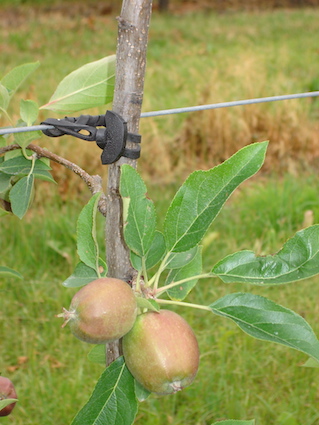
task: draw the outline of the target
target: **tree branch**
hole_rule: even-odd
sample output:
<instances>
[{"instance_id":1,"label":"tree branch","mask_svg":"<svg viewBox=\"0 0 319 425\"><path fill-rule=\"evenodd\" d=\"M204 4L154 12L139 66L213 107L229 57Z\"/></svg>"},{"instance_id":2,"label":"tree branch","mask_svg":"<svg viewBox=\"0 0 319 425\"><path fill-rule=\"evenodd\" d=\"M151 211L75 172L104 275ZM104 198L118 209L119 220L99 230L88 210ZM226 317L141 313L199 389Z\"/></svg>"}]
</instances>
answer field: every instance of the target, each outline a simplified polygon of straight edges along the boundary
<instances>
[{"instance_id":1,"label":"tree branch","mask_svg":"<svg viewBox=\"0 0 319 425\"><path fill-rule=\"evenodd\" d=\"M121 14L118 20L118 39L116 57L116 78L113 105L113 110L125 119L129 132L138 134L143 95L146 64L146 54L148 38L148 31L152 8L152 0L123 0ZM106 238L107 244L107 260L109 276L123 279L128 282L134 277L135 271L130 264L130 254L123 237L123 226L122 203L119 191L120 167L124 162L136 167L136 160L132 160L122 157L119 161L109 166L108 177ZM117 341L107 345L107 365L115 360L120 354L120 347ZM128 143L126 148L133 148L132 144Z\"/></svg>"},{"instance_id":2,"label":"tree branch","mask_svg":"<svg viewBox=\"0 0 319 425\"><path fill-rule=\"evenodd\" d=\"M37 154L38 158L44 157L49 159L61 165L70 170L80 177L86 184L93 195L98 192L102 192L102 194L99 203L99 210L102 214L102 215L106 216L107 207L106 202L107 202L106 197L103 191L102 182L102 178L98 175L93 176L89 174L79 166L66 159L51 152L46 149L42 148L37 145L31 144L26 147L31 150ZM7 152L22 148L17 144L13 144L5 147L0 147L0 155L4 154Z\"/></svg>"}]
</instances>

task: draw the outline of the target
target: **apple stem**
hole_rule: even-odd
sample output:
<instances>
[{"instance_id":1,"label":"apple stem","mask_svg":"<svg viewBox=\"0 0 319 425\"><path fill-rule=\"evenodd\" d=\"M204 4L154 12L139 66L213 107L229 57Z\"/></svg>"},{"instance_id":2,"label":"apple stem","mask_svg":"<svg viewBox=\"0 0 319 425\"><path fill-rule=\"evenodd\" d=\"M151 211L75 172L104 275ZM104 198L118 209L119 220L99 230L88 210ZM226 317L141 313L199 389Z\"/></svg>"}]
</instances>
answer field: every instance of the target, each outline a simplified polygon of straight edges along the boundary
<instances>
[{"instance_id":1,"label":"apple stem","mask_svg":"<svg viewBox=\"0 0 319 425\"><path fill-rule=\"evenodd\" d=\"M189 303L180 301L167 300L161 299L157 299L156 302L160 304L178 305L179 306L187 307L199 309L209 311L211 312L211 310L209 306L202 305L198 304Z\"/></svg>"}]
</instances>

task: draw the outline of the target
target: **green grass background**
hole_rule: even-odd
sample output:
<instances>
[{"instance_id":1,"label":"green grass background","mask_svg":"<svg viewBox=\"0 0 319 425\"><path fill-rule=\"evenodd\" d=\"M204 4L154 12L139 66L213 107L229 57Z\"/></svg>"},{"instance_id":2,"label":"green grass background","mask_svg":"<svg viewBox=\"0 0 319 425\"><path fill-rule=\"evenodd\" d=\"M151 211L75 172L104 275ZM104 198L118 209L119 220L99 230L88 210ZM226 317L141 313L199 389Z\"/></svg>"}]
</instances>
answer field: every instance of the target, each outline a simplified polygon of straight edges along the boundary
<instances>
[{"instance_id":1,"label":"green grass background","mask_svg":"<svg viewBox=\"0 0 319 425\"><path fill-rule=\"evenodd\" d=\"M1 219L0 249L1 263L21 271L24 280L0 279L0 338L1 342L0 373L14 381L20 400L11 416L1 419L4 424L27 425L69 424L77 411L86 401L102 369L85 359L91 347L72 337L55 316L68 305L75 290L62 288L61 283L72 271L77 261L75 233L77 216L89 196L88 190L66 170L54 166L54 174L60 186L40 182L33 206L23 221L11 216ZM315 9L255 13L206 14L199 11L188 14L153 15L151 28L143 110L152 110L269 95L310 90L318 77L319 54L318 49L319 11ZM145 425L181 424L208 425L220 419L255 419L259 425L319 425L318 370L301 367L307 359L304 355L280 346L255 340L242 333L233 323L205 312L178 308L178 312L185 316L197 334L201 351L201 365L195 384L172 397L152 398L140 405L136 424ZM261 133L247 133L248 137L231 146L233 133L220 132L219 149L226 157L249 142L263 140L278 131L278 140L284 139L279 165L275 170L270 162L266 169L236 192L216 220L203 242L206 271L222 257L239 249L252 249L262 255L276 252L288 238L305 225L305 219L310 213L315 223L319 220L318 177L316 162L309 164L301 154L309 151L307 144L300 145L296 156L288 143L296 133L308 140L317 140L318 105L315 101L301 100L230 112L220 116L224 127L249 123L264 117L267 121ZM1 53L0 76L20 63L41 60L41 68L19 92L10 112L15 121L19 98L31 98L42 104L46 102L61 79L71 71L87 62L114 53L116 45L116 17L80 13L71 15L58 10L53 12L23 6L18 9L1 9L0 44ZM196 143L185 141L184 132L205 117L217 118L209 115L180 115L141 121L143 153L139 166L157 208L160 228L170 201L183 178L196 167L207 168L220 160L210 154L196 157ZM201 281L189 296L189 301L207 304L230 292L247 291L266 296L304 316L318 335L318 278L275 288L263 288L244 285L225 285L215 279ZM106 176L105 168L99 165L99 149L66 139L55 141L44 139L39 142L92 172ZM104 243L103 218L99 217L97 225L101 250ZM270 137L270 159L278 160L275 143ZM180 158L173 156L173 149L187 146Z\"/></svg>"}]
</instances>

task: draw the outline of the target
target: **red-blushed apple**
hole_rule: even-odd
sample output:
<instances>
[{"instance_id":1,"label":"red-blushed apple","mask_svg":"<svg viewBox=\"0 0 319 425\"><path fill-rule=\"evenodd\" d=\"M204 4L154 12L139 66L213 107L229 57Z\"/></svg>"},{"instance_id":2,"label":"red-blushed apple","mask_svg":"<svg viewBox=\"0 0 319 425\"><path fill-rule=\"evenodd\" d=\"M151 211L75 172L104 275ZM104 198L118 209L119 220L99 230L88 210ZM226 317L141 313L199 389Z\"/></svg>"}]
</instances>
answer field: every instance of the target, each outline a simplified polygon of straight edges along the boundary
<instances>
[{"instance_id":1,"label":"red-blushed apple","mask_svg":"<svg viewBox=\"0 0 319 425\"><path fill-rule=\"evenodd\" d=\"M63 327L68 323L72 333L79 339L86 342L96 344L102 344L116 340L124 336L133 327L137 314L137 305L136 298L132 289L127 283L119 279L111 278L101 278L91 282L79 290L72 299L69 310L64 309L63 313L56 316L63 317L65 321Z\"/></svg>"},{"instance_id":2,"label":"red-blushed apple","mask_svg":"<svg viewBox=\"0 0 319 425\"><path fill-rule=\"evenodd\" d=\"M0 400L11 399L17 399L17 395L13 384L10 379L0 376ZM7 416L11 413L14 408L16 403L12 403L0 410L0 417Z\"/></svg>"},{"instance_id":3,"label":"red-blushed apple","mask_svg":"<svg viewBox=\"0 0 319 425\"><path fill-rule=\"evenodd\" d=\"M197 373L199 365L199 349L197 340L193 331L187 322L181 316L174 312L167 310L161 310L158 312L148 312L138 316L134 325L130 332L124 336L122 344L125 361L128 368L136 380L149 391L161 395L171 394L183 389L192 383Z\"/></svg>"}]
</instances>

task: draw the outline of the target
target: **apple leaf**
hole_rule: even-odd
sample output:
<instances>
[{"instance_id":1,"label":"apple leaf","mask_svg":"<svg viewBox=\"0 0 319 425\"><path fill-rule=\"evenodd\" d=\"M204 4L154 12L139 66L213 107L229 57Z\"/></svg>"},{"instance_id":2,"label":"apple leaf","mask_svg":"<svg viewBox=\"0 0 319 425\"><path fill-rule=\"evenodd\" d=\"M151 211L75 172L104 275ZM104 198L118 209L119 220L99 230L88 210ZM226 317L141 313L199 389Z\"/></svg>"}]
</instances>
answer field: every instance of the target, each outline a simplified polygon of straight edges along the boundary
<instances>
[{"instance_id":1,"label":"apple leaf","mask_svg":"<svg viewBox=\"0 0 319 425\"><path fill-rule=\"evenodd\" d=\"M87 204L82 210L79 215L77 223L77 251L81 261L89 267L95 270L98 275L99 259L99 249L96 237L96 217L98 202L101 195L100 192L93 195Z\"/></svg>"},{"instance_id":2,"label":"apple leaf","mask_svg":"<svg viewBox=\"0 0 319 425\"><path fill-rule=\"evenodd\" d=\"M11 179L12 175L3 173L4 172L0 172L0 193L4 192L10 188L11 186Z\"/></svg>"},{"instance_id":3,"label":"apple leaf","mask_svg":"<svg viewBox=\"0 0 319 425\"><path fill-rule=\"evenodd\" d=\"M266 285L283 284L308 278L313 276L319 273L319 225L313 225L296 233L293 237L286 242L283 247L277 254L258 257L251 251L241 251L230 255L221 260L213 267L212 272L219 277L226 283L239 282L247 282L262 285Z\"/></svg>"},{"instance_id":4,"label":"apple leaf","mask_svg":"<svg viewBox=\"0 0 319 425\"><path fill-rule=\"evenodd\" d=\"M140 296L136 296L136 299L138 307L142 309L147 309L151 311L159 312L160 310L160 308L157 302L153 299L148 299Z\"/></svg>"},{"instance_id":5,"label":"apple leaf","mask_svg":"<svg viewBox=\"0 0 319 425\"><path fill-rule=\"evenodd\" d=\"M175 282L190 278L197 275L201 274L202 270L202 252L201 247L197 246L196 252L191 261L187 263L182 267L178 269L172 269L169 273L166 280L165 285L168 285ZM180 301L184 299L195 286L198 280L195 278L182 283L167 290L167 293L172 300Z\"/></svg>"},{"instance_id":6,"label":"apple leaf","mask_svg":"<svg viewBox=\"0 0 319 425\"><path fill-rule=\"evenodd\" d=\"M91 363L96 363L105 365L106 363L106 345L104 344L98 344L100 345L95 345L89 352L87 356L89 361L93 362Z\"/></svg>"},{"instance_id":7,"label":"apple leaf","mask_svg":"<svg viewBox=\"0 0 319 425\"><path fill-rule=\"evenodd\" d=\"M142 179L134 168L128 165L123 165L121 168L120 191L122 197L129 200L127 213L125 218L124 227L124 235L126 243L130 249L132 251L140 257L146 256L146 255L150 248L154 239L156 226L156 214L155 207L152 201L146 197L146 187Z\"/></svg>"},{"instance_id":8,"label":"apple leaf","mask_svg":"<svg viewBox=\"0 0 319 425\"><path fill-rule=\"evenodd\" d=\"M10 97L7 88L0 83L0 109L5 110L7 109L10 101Z\"/></svg>"},{"instance_id":9,"label":"apple leaf","mask_svg":"<svg viewBox=\"0 0 319 425\"><path fill-rule=\"evenodd\" d=\"M153 241L148 251L145 256L145 266L146 270L150 269L156 265L163 257L166 251L165 240L163 235L160 231L155 231ZM132 266L138 271L142 271L142 257L139 256L132 251L130 252Z\"/></svg>"},{"instance_id":10,"label":"apple leaf","mask_svg":"<svg viewBox=\"0 0 319 425\"><path fill-rule=\"evenodd\" d=\"M263 164L268 143L264 142L249 145L241 149L225 162L207 171L196 171L192 173L178 191L173 200L167 212L164 224L164 234L166 241L168 251L177 252L187 251L199 243L213 221L232 192L244 181L256 173Z\"/></svg>"},{"instance_id":11,"label":"apple leaf","mask_svg":"<svg viewBox=\"0 0 319 425\"><path fill-rule=\"evenodd\" d=\"M14 175L27 175L30 173L32 165L32 161L27 159L20 153L18 155L5 161L0 164L0 171L7 174ZM44 162L38 159L37 159L34 166L33 173L44 170L51 170L51 168Z\"/></svg>"},{"instance_id":12,"label":"apple leaf","mask_svg":"<svg viewBox=\"0 0 319 425\"><path fill-rule=\"evenodd\" d=\"M170 253L166 262L165 265L167 269L175 269L183 267L193 260L194 256L198 253L198 247L196 244L196 246L187 251L179 253Z\"/></svg>"},{"instance_id":13,"label":"apple leaf","mask_svg":"<svg viewBox=\"0 0 319 425\"><path fill-rule=\"evenodd\" d=\"M79 262L76 266L72 275L67 278L62 284L63 286L68 287L80 287L85 285L95 280L99 277L95 269L88 266L83 262ZM103 273L100 273L101 278L102 277L106 276L107 271L107 267L105 262L99 257L99 266L103 269Z\"/></svg>"},{"instance_id":14,"label":"apple leaf","mask_svg":"<svg viewBox=\"0 0 319 425\"><path fill-rule=\"evenodd\" d=\"M9 93L10 97L11 97L27 78L41 65L38 61L34 63L28 63L20 65L14 68L10 71L2 78L1 82L3 86L5 86Z\"/></svg>"},{"instance_id":15,"label":"apple leaf","mask_svg":"<svg viewBox=\"0 0 319 425\"><path fill-rule=\"evenodd\" d=\"M115 54L87 64L72 72L61 81L49 102L39 109L48 109L54 111L59 111L63 112L70 111L78 111L107 104L111 102L113 98L115 75Z\"/></svg>"},{"instance_id":16,"label":"apple leaf","mask_svg":"<svg viewBox=\"0 0 319 425\"><path fill-rule=\"evenodd\" d=\"M139 402L142 402L146 400L151 394L151 392L144 388L139 382L135 380L135 390L136 396Z\"/></svg>"},{"instance_id":17,"label":"apple leaf","mask_svg":"<svg viewBox=\"0 0 319 425\"><path fill-rule=\"evenodd\" d=\"M23 177L14 185L10 191L9 198L10 199L12 212L21 219L22 219L25 214L29 208L33 191L34 183L34 175L33 174Z\"/></svg>"},{"instance_id":18,"label":"apple leaf","mask_svg":"<svg viewBox=\"0 0 319 425\"><path fill-rule=\"evenodd\" d=\"M9 405L17 402L19 400L17 399L13 399L10 398L6 399L0 399L0 410L4 409L5 407Z\"/></svg>"},{"instance_id":19,"label":"apple leaf","mask_svg":"<svg viewBox=\"0 0 319 425\"><path fill-rule=\"evenodd\" d=\"M21 119L25 122L27 126L31 126L37 120L39 109L38 105L35 101L31 100L27 100L21 99L20 104L20 113Z\"/></svg>"},{"instance_id":20,"label":"apple leaf","mask_svg":"<svg viewBox=\"0 0 319 425\"><path fill-rule=\"evenodd\" d=\"M319 342L310 325L300 316L287 308L283 307L264 297L247 293L233 293L225 296L219 299L209 306L212 312L218 315L231 319L246 333L258 339L265 340L281 344L305 353L319 361Z\"/></svg>"},{"instance_id":21,"label":"apple leaf","mask_svg":"<svg viewBox=\"0 0 319 425\"><path fill-rule=\"evenodd\" d=\"M40 131L27 131L29 132L16 133L14 137L14 141L21 147L24 148L28 146L29 144L35 140L39 139L42 135L42 132Z\"/></svg>"},{"instance_id":22,"label":"apple leaf","mask_svg":"<svg viewBox=\"0 0 319 425\"><path fill-rule=\"evenodd\" d=\"M135 394L135 380L126 367L123 357L119 357L104 371L99 379L93 392L89 400L77 414L70 425L95 425L99 424L118 425L130 425L134 422L138 407L137 400Z\"/></svg>"}]
</instances>

